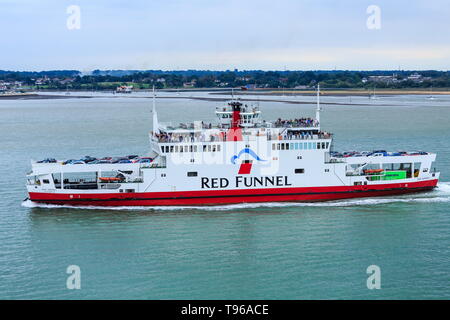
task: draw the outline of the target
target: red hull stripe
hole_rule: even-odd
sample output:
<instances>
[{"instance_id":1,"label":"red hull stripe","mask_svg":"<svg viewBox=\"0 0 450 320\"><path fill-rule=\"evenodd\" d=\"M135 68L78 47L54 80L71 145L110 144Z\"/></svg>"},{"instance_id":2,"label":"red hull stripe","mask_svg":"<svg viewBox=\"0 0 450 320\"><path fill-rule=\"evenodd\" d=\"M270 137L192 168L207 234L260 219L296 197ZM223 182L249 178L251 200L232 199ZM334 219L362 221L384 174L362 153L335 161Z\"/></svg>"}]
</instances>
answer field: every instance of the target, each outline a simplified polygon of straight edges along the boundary
<instances>
[{"instance_id":1,"label":"red hull stripe","mask_svg":"<svg viewBox=\"0 0 450 320\"><path fill-rule=\"evenodd\" d=\"M105 205L109 206L126 205L178 205L201 204L217 204L249 202L292 201L322 201L349 198L380 196L392 194L399 194L429 190L433 188L437 185L437 180L424 181L408 183L364 186L336 187L289 188L269 189L217 190L182 192L164 192L105 194L71 194L37 193L30 192L30 198L32 201L49 203L64 204L69 203L79 205Z\"/></svg>"}]
</instances>

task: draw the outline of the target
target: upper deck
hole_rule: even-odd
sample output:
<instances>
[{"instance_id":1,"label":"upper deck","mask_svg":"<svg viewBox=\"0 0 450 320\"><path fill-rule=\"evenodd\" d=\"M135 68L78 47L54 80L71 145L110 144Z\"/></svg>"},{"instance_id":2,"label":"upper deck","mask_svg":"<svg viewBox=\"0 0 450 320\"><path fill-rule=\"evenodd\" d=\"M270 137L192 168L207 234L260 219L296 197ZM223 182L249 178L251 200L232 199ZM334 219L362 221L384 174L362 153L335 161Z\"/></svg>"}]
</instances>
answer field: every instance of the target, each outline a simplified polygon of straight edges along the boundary
<instances>
[{"instance_id":1,"label":"upper deck","mask_svg":"<svg viewBox=\"0 0 450 320\"><path fill-rule=\"evenodd\" d=\"M261 120L261 113L259 107L241 103L239 100L234 100L222 107L216 107L215 113L218 119L217 123L206 123L202 121L196 121L189 123L178 123L180 124L154 122L154 128L158 128L150 134L152 142L157 143L184 143L207 142L230 141L229 136L237 133L241 137L245 137L245 140L255 140L261 137L265 137L269 140L289 140L322 139L331 139L332 135L331 133L320 131L320 123L318 119L309 118L303 117L291 119L283 119L279 118L275 121L271 122L265 120ZM240 141L243 139L240 138L233 141Z\"/></svg>"}]
</instances>

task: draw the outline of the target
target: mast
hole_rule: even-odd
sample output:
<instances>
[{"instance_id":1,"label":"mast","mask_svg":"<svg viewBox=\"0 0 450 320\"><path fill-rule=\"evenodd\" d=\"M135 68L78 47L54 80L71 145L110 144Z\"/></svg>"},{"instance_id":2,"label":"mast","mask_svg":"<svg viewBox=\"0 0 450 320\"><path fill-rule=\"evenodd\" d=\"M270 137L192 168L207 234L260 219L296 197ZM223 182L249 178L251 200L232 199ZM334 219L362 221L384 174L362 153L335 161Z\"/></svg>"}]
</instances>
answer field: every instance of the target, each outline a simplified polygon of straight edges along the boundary
<instances>
[{"instance_id":1,"label":"mast","mask_svg":"<svg viewBox=\"0 0 450 320\"><path fill-rule=\"evenodd\" d=\"M153 133L154 135L158 133L159 133L159 127L157 115L156 108L155 98L156 96L155 90L155 86L153 86L153 104L152 108L153 120Z\"/></svg>"},{"instance_id":2,"label":"mast","mask_svg":"<svg viewBox=\"0 0 450 320\"><path fill-rule=\"evenodd\" d=\"M320 84L318 84L317 87L317 100L316 117L317 122L318 121L320 127L320 110L321 112L320 105Z\"/></svg>"}]
</instances>

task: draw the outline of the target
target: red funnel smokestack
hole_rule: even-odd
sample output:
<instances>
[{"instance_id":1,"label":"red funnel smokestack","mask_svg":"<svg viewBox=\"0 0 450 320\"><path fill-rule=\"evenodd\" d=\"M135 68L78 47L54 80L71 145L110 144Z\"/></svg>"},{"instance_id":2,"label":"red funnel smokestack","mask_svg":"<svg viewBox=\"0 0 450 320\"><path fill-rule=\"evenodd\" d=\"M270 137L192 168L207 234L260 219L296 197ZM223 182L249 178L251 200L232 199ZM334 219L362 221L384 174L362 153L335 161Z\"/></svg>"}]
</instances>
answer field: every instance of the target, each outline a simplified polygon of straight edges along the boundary
<instances>
[{"instance_id":1,"label":"red funnel smokestack","mask_svg":"<svg viewBox=\"0 0 450 320\"><path fill-rule=\"evenodd\" d=\"M232 117L231 128L234 129L239 128L240 120L240 116L241 108L242 104L239 102L231 102L230 104L232 108L233 112Z\"/></svg>"}]
</instances>

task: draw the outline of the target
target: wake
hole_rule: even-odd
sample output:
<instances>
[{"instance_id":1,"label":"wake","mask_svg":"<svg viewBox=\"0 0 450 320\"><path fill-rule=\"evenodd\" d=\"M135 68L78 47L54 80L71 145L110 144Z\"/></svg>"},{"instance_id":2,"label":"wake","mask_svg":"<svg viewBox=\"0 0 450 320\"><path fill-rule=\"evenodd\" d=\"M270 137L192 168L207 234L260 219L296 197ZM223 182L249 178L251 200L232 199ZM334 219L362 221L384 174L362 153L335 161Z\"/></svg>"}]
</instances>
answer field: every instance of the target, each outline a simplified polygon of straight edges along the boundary
<instances>
[{"instance_id":1,"label":"wake","mask_svg":"<svg viewBox=\"0 0 450 320\"><path fill-rule=\"evenodd\" d=\"M101 210L116 210L120 211L127 210L136 210L140 211L145 210L157 211L190 210L219 211L227 211L240 209L267 208L300 207L341 207L364 206L369 206L393 203L443 203L450 202L450 182L439 182L435 190L424 193L412 194L401 196L366 198L320 202L309 203L281 202L247 203L212 206L121 206L113 207L57 205L36 203L29 200L23 201L21 205L27 208L65 208L78 209Z\"/></svg>"}]
</instances>

